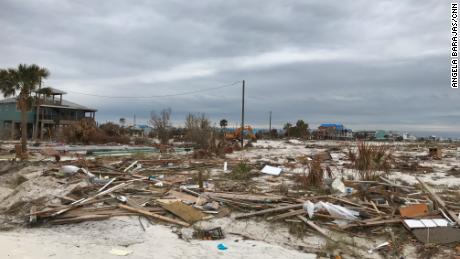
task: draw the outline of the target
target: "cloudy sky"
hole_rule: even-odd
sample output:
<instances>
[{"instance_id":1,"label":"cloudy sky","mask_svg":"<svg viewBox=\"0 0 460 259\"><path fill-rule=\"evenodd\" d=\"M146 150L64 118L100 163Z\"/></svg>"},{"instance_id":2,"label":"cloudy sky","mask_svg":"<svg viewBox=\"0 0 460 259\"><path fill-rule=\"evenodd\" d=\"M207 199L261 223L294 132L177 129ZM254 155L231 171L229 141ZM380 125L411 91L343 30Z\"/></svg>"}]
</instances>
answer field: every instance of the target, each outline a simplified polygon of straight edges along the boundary
<instances>
[{"instance_id":1,"label":"cloudy sky","mask_svg":"<svg viewBox=\"0 0 460 259\"><path fill-rule=\"evenodd\" d=\"M352 0L331 1L319 0L278 1L260 0L141 1L47 0L0 0L0 67L16 66L20 63L36 63L49 69L51 74L44 84L68 91L67 99L98 109L97 118L100 122L126 117L130 122L135 114L138 122L146 122L151 111L172 107L174 122L181 123L188 112L204 112L215 121L226 117L233 126L240 119L241 84L188 95L167 96L228 85L246 79L247 123L265 128L268 123L268 111L273 110L273 122L276 127L302 118L314 127L321 123L339 122L354 129L387 129L460 134L460 91L450 89L450 1L438 0L376 1Z\"/></svg>"}]
</instances>

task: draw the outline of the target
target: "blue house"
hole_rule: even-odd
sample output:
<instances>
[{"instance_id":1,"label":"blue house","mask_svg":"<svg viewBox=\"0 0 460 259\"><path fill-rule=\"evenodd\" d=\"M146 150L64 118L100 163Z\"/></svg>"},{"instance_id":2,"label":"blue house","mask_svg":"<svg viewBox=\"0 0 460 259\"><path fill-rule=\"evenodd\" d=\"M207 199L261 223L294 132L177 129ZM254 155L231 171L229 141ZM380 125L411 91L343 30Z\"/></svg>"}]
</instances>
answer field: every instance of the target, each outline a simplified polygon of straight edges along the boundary
<instances>
[{"instance_id":1,"label":"blue house","mask_svg":"<svg viewBox=\"0 0 460 259\"><path fill-rule=\"evenodd\" d=\"M37 92L34 94L38 101L27 114L27 124L29 137L36 136L42 138L46 135L50 137L59 132L62 128L78 121L84 118L95 118L95 113L97 110L62 99L62 96L67 93L54 88L49 88L49 92L45 94ZM21 113L16 104L17 100L16 97L0 100L0 129L2 132L2 137L7 138L18 139L20 136Z\"/></svg>"}]
</instances>

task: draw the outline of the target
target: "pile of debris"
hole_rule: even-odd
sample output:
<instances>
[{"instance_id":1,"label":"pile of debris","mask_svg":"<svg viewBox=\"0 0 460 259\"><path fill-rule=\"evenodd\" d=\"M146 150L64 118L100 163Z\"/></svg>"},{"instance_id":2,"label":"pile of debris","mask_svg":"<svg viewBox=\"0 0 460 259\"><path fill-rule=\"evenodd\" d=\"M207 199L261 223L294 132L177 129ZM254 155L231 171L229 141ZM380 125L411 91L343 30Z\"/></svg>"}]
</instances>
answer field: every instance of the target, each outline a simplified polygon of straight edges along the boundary
<instances>
[{"instance_id":1,"label":"pile of debris","mask_svg":"<svg viewBox=\"0 0 460 259\"><path fill-rule=\"evenodd\" d=\"M21 169L15 168L16 186L6 195L0 197L0 210L3 227L8 223L44 224L69 224L92 220L102 220L117 216L143 216L153 221L184 227L189 227L199 221L222 217L230 217L234 220L244 220L254 217L263 217L268 222L284 222L298 227L305 226L330 242L342 244L343 240L338 240L334 233L341 232L351 236L385 232L387 225L399 226L424 244L458 244L460 240L459 203L448 193L438 194L419 178L419 187L398 184L383 177L373 181L344 180L339 178L327 183L318 180L316 184L330 185L329 192L312 191L304 192L243 191L224 191L217 186L233 181L240 185L245 179L228 178L227 166L242 165L237 161L225 162L219 158L206 160L173 157L141 160L125 159L121 161L114 159L79 160L75 162L41 163L25 166ZM393 237L367 252L398 253L400 246L397 237ZM210 229L198 229L193 236L202 239L220 239L226 234L218 227ZM275 181L281 177L282 168L264 165L259 174L268 181ZM343 253L353 254L352 244L345 244L340 248ZM212 175L207 171L223 165L224 169L219 174ZM0 177L5 176L7 170L2 170ZM317 176L323 179L322 172ZM309 183L316 182L309 178Z\"/></svg>"}]
</instances>

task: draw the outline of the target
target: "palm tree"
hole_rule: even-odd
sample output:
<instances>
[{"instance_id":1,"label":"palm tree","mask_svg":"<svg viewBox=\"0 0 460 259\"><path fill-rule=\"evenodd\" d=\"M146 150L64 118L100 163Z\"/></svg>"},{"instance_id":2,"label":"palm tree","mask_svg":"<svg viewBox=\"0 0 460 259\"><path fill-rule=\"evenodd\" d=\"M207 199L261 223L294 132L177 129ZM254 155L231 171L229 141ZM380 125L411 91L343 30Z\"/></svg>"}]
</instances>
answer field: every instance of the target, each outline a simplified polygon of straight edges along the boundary
<instances>
[{"instance_id":1,"label":"palm tree","mask_svg":"<svg viewBox=\"0 0 460 259\"><path fill-rule=\"evenodd\" d=\"M222 119L220 122L220 126L223 130L224 129L227 127L228 123L229 122L225 119Z\"/></svg>"},{"instance_id":2,"label":"palm tree","mask_svg":"<svg viewBox=\"0 0 460 259\"><path fill-rule=\"evenodd\" d=\"M37 86L39 85L42 78L48 78L49 72L46 68L42 68L35 64L29 65L25 64L21 64L16 68L0 69L0 91L3 93L4 97L16 96L17 92L19 92L17 98L17 106L21 113L21 143L23 158L25 158L27 153L27 112L31 109L33 101L31 94L37 90Z\"/></svg>"}]
</instances>

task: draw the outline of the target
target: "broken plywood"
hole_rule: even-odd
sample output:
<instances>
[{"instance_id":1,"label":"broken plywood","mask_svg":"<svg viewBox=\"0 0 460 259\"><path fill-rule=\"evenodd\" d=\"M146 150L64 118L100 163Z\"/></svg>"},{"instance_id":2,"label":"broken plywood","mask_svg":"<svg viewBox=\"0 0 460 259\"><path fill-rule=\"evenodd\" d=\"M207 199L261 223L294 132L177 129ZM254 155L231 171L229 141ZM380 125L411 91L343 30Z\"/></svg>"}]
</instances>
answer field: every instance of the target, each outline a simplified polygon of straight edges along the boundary
<instances>
[{"instance_id":1,"label":"broken plywood","mask_svg":"<svg viewBox=\"0 0 460 259\"><path fill-rule=\"evenodd\" d=\"M172 213L187 222L191 224L192 224L202 219L203 219L204 215L202 212L190 206L178 201L174 202L160 205L166 210Z\"/></svg>"},{"instance_id":2,"label":"broken plywood","mask_svg":"<svg viewBox=\"0 0 460 259\"><path fill-rule=\"evenodd\" d=\"M189 194L182 192L171 190L166 193L176 198L177 199L184 201L188 203L196 203L198 199L198 198Z\"/></svg>"}]
</instances>

